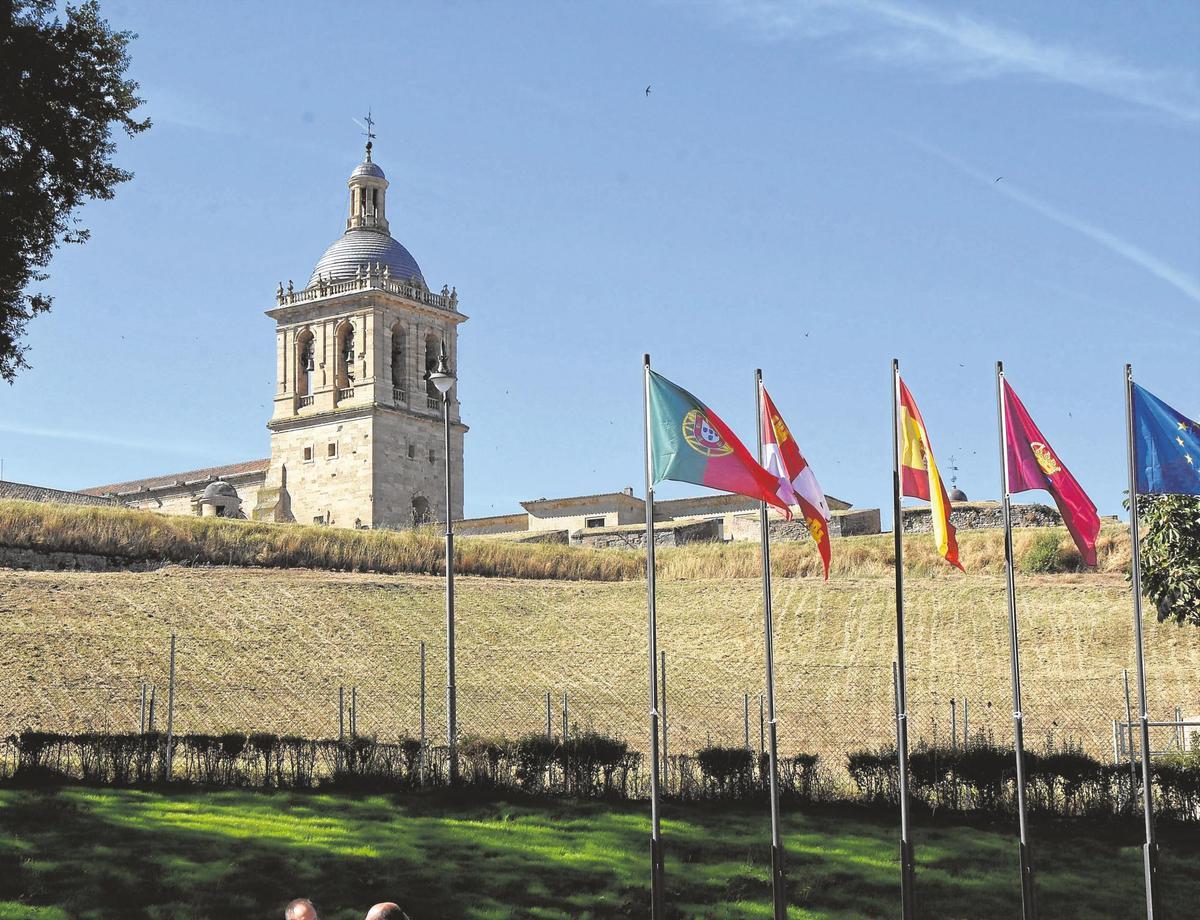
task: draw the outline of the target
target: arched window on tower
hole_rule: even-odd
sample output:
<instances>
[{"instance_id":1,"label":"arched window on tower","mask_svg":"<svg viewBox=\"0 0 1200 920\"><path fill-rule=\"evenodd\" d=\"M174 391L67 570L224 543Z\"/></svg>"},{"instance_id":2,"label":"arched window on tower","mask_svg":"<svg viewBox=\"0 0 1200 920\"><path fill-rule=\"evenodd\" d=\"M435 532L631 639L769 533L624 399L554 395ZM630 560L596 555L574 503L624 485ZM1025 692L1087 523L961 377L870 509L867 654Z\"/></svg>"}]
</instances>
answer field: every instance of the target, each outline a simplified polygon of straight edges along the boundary
<instances>
[{"instance_id":1,"label":"arched window on tower","mask_svg":"<svg viewBox=\"0 0 1200 920\"><path fill-rule=\"evenodd\" d=\"M354 324L348 320L337 328L337 386L352 386L354 382Z\"/></svg>"},{"instance_id":2,"label":"arched window on tower","mask_svg":"<svg viewBox=\"0 0 1200 920\"><path fill-rule=\"evenodd\" d=\"M337 345L337 360L335 378L336 387L341 391L352 388L355 377L354 365L356 356L355 347L355 330L352 322L346 320L338 327L335 340ZM352 394L345 394L338 392L338 399L349 398Z\"/></svg>"},{"instance_id":3,"label":"arched window on tower","mask_svg":"<svg viewBox=\"0 0 1200 920\"><path fill-rule=\"evenodd\" d=\"M305 330L298 335L296 346L296 380L295 391L301 405L308 405L312 403L313 380L315 369L315 352L314 337L311 330Z\"/></svg>"},{"instance_id":4,"label":"arched window on tower","mask_svg":"<svg viewBox=\"0 0 1200 920\"><path fill-rule=\"evenodd\" d=\"M401 404L407 402L406 369L406 332L401 324L397 323L392 329L391 340L392 345L391 356L391 372L394 403Z\"/></svg>"},{"instance_id":5,"label":"arched window on tower","mask_svg":"<svg viewBox=\"0 0 1200 920\"><path fill-rule=\"evenodd\" d=\"M427 403L427 407L431 409L439 409L442 404L442 397L434 384L429 379L429 374L437 368L440 349L440 341L436 335L431 334L426 337L425 346L425 372Z\"/></svg>"}]
</instances>

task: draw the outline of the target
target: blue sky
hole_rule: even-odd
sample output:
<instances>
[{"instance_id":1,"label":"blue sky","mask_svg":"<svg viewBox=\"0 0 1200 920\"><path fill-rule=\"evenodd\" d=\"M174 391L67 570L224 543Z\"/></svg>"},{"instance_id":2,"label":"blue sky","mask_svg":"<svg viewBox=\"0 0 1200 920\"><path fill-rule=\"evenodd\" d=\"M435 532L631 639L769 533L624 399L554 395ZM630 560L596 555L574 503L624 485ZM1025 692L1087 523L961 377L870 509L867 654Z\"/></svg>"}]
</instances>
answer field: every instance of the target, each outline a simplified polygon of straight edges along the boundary
<instances>
[{"instance_id":1,"label":"blue sky","mask_svg":"<svg viewBox=\"0 0 1200 920\"><path fill-rule=\"evenodd\" d=\"M1104 513L1117 513L1125 484L1121 365L1131 360L1140 382L1187 414L1200 415L1200 7L1193 3L915 3L887 0L710 3L101 4L112 24L138 32L131 65L155 128L120 147L119 159L137 178L82 214L93 240L61 251L50 267L55 311L31 324L31 370L0 392L0 450L7 479L71 488L266 456L274 370L273 293L279 280L301 283L344 225L345 179L362 155L356 117L371 107L377 123L376 159L388 173L391 230L416 256L431 286L455 285L468 315L460 340L460 396L467 423L466 504L469 516L516 510L519 499L642 487L640 359L649 350L656 369L694 391L750 442L753 437L753 370L759 366L826 491L861 506L890 506L889 360L896 355L929 427L943 469L956 457L960 483L972 498L995 498L998 479L993 364L1001 358L1031 414ZM696 493L697 488L665 484L661 496Z\"/></svg>"}]
</instances>

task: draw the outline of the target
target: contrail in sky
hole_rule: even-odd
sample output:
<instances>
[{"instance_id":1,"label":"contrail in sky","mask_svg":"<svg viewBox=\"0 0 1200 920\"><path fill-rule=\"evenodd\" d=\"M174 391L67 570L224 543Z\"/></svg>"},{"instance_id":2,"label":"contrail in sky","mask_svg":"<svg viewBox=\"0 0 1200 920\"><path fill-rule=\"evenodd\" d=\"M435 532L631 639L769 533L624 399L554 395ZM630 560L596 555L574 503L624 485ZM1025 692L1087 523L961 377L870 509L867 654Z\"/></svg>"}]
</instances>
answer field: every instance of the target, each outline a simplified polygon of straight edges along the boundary
<instances>
[{"instance_id":1,"label":"contrail in sky","mask_svg":"<svg viewBox=\"0 0 1200 920\"><path fill-rule=\"evenodd\" d=\"M967 176L1059 224L1085 236L1172 286L1194 301L1200 302L1200 280L1169 264L1158 257L1104 229L1074 216L1021 189L1005 178L999 182L991 175L975 168L954 156L924 141L906 136L906 140L928 153L939 158Z\"/></svg>"}]
</instances>

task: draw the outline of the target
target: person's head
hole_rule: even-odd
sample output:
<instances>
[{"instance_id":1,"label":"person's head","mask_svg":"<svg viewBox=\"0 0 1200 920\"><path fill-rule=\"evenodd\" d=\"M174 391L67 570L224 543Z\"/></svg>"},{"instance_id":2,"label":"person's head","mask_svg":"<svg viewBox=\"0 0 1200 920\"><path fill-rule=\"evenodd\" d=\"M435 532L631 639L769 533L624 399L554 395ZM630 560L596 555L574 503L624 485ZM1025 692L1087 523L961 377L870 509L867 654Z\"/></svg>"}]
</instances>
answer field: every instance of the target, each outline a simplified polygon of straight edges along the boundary
<instances>
[{"instance_id":1,"label":"person's head","mask_svg":"<svg viewBox=\"0 0 1200 920\"><path fill-rule=\"evenodd\" d=\"M289 903L285 909L284 920L319 920L317 911L314 905L309 899L303 898L298 898Z\"/></svg>"},{"instance_id":2,"label":"person's head","mask_svg":"<svg viewBox=\"0 0 1200 920\"><path fill-rule=\"evenodd\" d=\"M365 920L410 920L397 903L386 902L374 905L367 914Z\"/></svg>"}]
</instances>

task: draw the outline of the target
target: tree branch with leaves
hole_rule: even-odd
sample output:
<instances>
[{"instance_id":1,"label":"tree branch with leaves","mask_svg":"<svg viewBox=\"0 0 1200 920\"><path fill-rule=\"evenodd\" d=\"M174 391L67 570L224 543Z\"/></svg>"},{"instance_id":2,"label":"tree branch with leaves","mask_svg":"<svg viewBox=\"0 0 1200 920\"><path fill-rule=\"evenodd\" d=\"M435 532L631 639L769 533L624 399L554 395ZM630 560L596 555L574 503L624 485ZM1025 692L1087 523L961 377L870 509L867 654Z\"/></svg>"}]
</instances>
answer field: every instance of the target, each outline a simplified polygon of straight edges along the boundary
<instances>
[{"instance_id":1,"label":"tree branch with leaves","mask_svg":"<svg viewBox=\"0 0 1200 920\"><path fill-rule=\"evenodd\" d=\"M52 297L29 288L49 278L45 270L60 243L84 243L90 235L75 213L89 199L112 199L115 187L133 176L113 163L115 127L132 137L150 127L149 119L138 120L132 114L142 101L136 94L138 84L125 76L129 65L128 47L135 34L111 29L100 15L97 1L67 7L60 18L53 0L0 0L0 375L11 384L19 370L28 367L24 338L28 321L51 308Z\"/></svg>"}]
</instances>

